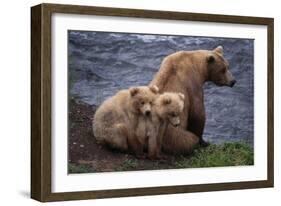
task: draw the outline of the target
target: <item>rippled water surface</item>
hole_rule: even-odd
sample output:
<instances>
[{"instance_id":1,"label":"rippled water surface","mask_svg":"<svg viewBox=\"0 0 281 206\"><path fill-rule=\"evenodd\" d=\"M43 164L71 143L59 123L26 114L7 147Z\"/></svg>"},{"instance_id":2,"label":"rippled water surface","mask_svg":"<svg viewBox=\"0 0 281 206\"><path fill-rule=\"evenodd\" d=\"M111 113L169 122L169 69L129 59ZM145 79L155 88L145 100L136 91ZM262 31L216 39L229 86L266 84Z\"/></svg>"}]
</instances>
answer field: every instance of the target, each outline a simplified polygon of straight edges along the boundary
<instances>
[{"instance_id":1,"label":"rippled water surface","mask_svg":"<svg viewBox=\"0 0 281 206\"><path fill-rule=\"evenodd\" d=\"M229 62L231 71L235 77L237 81L236 85L232 88L224 87L218 87L211 83L206 83L204 87L205 95L205 102L207 118L204 134L204 138L209 141L214 143L218 143L226 141L238 141L242 140L253 146L253 86L254 69L253 60L254 40L246 39L175 36L133 34L78 31L68 31L69 80L70 96L77 98L86 103L98 106L108 97L114 95L118 90L138 85L147 85L152 79L154 75L158 70L162 60L166 56L174 52L181 50L212 49L219 45L224 46L224 55Z\"/></svg>"}]
</instances>

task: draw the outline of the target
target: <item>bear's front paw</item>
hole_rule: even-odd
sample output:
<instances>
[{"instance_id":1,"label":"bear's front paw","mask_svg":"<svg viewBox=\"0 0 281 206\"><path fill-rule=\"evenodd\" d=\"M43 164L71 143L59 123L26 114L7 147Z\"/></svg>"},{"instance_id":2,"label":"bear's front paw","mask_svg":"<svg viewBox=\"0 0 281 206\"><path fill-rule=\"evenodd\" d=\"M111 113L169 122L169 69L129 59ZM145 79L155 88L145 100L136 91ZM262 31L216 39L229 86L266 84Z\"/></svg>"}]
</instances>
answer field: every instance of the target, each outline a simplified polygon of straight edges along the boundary
<instances>
[{"instance_id":1,"label":"bear's front paw","mask_svg":"<svg viewBox=\"0 0 281 206\"><path fill-rule=\"evenodd\" d=\"M201 147L206 147L210 145L210 143L205 141L206 140L200 139L199 144Z\"/></svg>"}]
</instances>

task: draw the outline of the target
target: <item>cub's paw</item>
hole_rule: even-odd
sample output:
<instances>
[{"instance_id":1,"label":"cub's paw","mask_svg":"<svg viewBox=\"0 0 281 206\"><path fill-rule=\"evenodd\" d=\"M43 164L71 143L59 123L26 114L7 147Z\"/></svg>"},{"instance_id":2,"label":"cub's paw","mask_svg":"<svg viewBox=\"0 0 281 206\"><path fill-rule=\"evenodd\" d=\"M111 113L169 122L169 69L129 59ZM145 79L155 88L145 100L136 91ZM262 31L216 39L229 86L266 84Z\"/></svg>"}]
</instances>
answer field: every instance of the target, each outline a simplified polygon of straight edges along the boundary
<instances>
[{"instance_id":1,"label":"cub's paw","mask_svg":"<svg viewBox=\"0 0 281 206\"><path fill-rule=\"evenodd\" d=\"M153 160L162 160L163 158L163 156L161 155L150 155L149 154L148 159Z\"/></svg>"},{"instance_id":2,"label":"cub's paw","mask_svg":"<svg viewBox=\"0 0 281 206\"><path fill-rule=\"evenodd\" d=\"M144 154L137 154L136 157L138 159L146 159L148 157Z\"/></svg>"}]
</instances>

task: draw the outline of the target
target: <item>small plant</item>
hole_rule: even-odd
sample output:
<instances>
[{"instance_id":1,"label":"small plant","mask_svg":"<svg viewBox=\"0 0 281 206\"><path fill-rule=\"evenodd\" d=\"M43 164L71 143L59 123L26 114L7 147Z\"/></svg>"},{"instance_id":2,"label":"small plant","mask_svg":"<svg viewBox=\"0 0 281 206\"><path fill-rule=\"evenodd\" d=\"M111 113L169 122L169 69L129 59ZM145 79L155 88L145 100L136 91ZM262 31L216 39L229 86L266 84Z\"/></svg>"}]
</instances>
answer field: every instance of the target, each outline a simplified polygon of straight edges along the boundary
<instances>
[{"instance_id":1,"label":"small plant","mask_svg":"<svg viewBox=\"0 0 281 206\"><path fill-rule=\"evenodd\" d=\"M253 165L254 161L253 149L245 143L241 142L235 142L231 143L225 143L217 145L215 144L211 145L206 148L199 148L195 150L193 154L189 157L180 157L178 161L175 162L175 166L178 168L189 168L212 167L228 166L249 165Z\"/></svg>"},{"instance_id":2,"label":"small plant","mask_svg":"<svg viewBox=\"0 0 281 206\"><path fill-rule=\"evenodd\" d=\"M95 172L92 170L94 169L90 167L90 166L82 164L80 165L78 165L70 163L68 166L68 172L71 173L86 173Z\"/></svg>"},{"instance_id":3,"label":"small plant","mask_svg":"<svg viewBox=\"0 0 281 206\"><path fill-rule=\"evenodd\" d=\"M135 169L137 167L138 163L136 159L126 159L114 170L119 171L126 171Z\"/></svg>"}]
</instances>

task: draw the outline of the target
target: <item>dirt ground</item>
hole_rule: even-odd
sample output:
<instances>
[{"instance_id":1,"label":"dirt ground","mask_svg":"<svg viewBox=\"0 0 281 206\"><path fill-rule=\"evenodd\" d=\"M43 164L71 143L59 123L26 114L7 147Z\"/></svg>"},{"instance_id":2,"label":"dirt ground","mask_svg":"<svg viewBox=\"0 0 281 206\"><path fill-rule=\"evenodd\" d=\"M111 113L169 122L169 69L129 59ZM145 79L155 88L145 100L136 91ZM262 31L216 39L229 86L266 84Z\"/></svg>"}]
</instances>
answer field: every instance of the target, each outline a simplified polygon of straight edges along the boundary
<instances>
[{"instance_id":1,"label":"dirt ground","mask_svg":"<svg viewBox=\"0 0 281 206\"><path fill-rule=\"evenodd\" d=\"M119 152L120 151L113 150L103 145L97 144L92 131L92 120L96 108L81 102L77 102L74 100L69 100L69 113L68 144L68 149L69 173L103 172L118 171L140 170L163 169L175 168L178 159L182 158L184 157L177 157L165 154L165 160L157 160L153 161L148 159L137 159L132 155Z\"/></svg>"}]
</instances>

